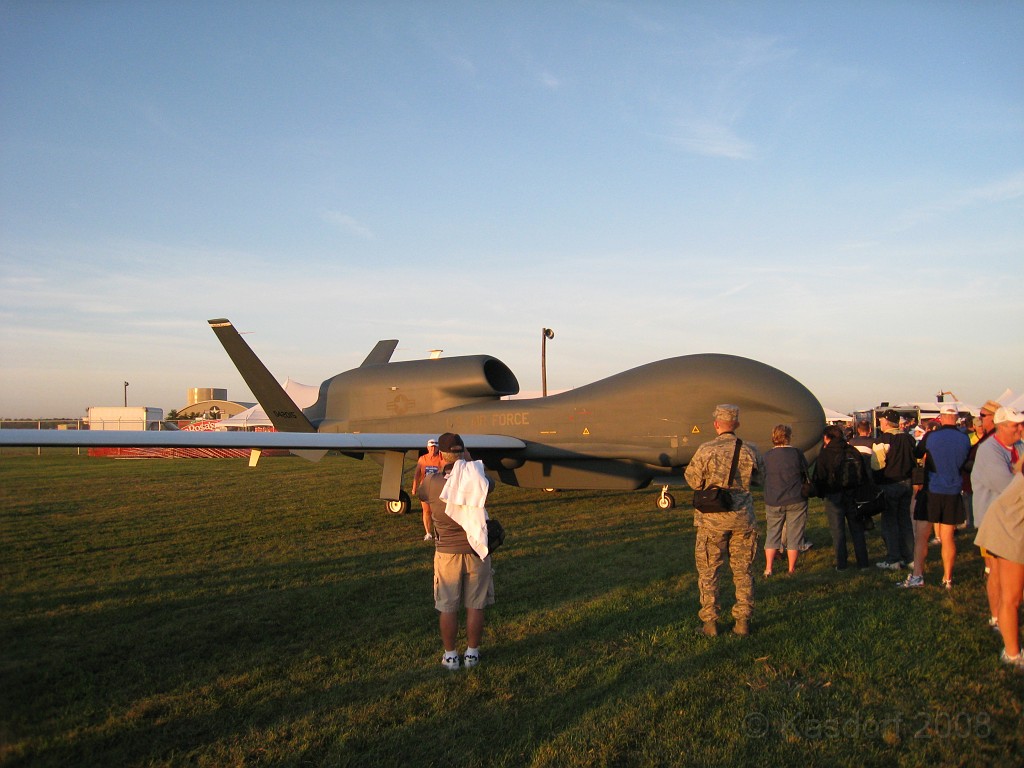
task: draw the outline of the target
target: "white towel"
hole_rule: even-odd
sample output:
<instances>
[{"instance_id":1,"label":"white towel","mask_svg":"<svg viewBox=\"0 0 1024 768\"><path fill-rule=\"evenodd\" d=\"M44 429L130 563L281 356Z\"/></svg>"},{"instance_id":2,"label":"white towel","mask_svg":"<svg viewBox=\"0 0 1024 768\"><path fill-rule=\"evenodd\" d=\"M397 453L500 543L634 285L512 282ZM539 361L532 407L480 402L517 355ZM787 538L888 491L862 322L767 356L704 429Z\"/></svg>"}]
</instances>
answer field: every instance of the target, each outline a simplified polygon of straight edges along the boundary
<instances>
[{"instance_id":1,"label":"white towel","mask_svg":"<svg viewBox=\"0 0 1024 768\"><path fill-rule=\"evenodd\" d=\"M487 513L484 506L490 485L481 461L467 462L459 459L454 465L440 497L447 504L446 514L461 526L465 531L470 545L481 558L486 558L489 552L486 521Z\"/></svg>"}]
</instances>

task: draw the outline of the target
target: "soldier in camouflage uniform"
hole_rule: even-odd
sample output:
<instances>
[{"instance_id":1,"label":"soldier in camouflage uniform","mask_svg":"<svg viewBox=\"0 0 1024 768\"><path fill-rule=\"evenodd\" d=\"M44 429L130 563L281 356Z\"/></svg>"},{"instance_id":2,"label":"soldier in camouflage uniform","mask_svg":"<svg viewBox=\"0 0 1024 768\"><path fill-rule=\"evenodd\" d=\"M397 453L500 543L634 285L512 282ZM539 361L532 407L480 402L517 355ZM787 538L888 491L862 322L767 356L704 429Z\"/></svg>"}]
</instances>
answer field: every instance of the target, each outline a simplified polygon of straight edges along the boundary
<instances>
[{"instance_id":1,"label":"soldier in camouflage uniform","mask_svg":"<svg viewBox=\"0 0 1024 768\"><path fill-rule=\"evenodd\" d=\"M740 449L736 471L729 489L732 499L731 512L703 513L695 510L696 541L695 552L701 607L699 614L705 636L716 636L720 607L718 601L718 575L727 552L735 586L736 601L732 611L735 622L733 633L747 636L754 603L752 565L757 549L757 530L753 499L750 490L751 483L762 484L764 474L763 460L755 448L744 441ZM723 404L716 407L713 415L716 438L699 446L684 473L687 483L696 491L712 485L726 486L737 440L734 432L739 426L739 409L736 405Z\"/></svg>"}]
</instances>

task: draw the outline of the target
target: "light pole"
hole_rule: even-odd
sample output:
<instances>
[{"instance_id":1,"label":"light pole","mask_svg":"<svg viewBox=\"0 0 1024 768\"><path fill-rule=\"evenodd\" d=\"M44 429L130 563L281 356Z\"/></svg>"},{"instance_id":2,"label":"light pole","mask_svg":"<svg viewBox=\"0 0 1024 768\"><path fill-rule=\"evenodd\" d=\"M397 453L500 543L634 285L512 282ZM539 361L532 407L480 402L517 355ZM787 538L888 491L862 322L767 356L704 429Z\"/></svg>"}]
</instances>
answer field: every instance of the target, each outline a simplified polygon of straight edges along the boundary
<instances>
[{"instance_id":1,"label":"light pole","mask_svg":"<svg viewBox=\"0 0 1024 768\"><path fill-rule=\"evenodd\" d=\"M129 385L129 382L125 381L124 384L124 406L127 407L127 389Z\"/></svg>"},{"instance_id":2,"label":"light pole","mask_svg":"<svg viewBox=\"0 0 1024 768\"><path fill-rule=\"evenodd\" d=\"M549 328L542 328L542 352L541 356L542 376L542 394L545 398L547 395L546 358L546 340L554 338L554 331Z\"/></svg>"}]
</instances>

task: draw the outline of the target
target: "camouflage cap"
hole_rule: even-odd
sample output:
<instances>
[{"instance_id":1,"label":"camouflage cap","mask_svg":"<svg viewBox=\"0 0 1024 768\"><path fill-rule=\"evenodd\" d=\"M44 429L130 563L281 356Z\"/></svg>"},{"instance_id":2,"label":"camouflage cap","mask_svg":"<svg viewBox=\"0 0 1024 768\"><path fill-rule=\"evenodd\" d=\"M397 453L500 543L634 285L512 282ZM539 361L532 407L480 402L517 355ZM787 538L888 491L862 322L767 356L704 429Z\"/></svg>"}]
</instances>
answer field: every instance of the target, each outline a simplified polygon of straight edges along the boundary
<instances>
[{"instance_id":1,"label":"camouflage cap","mask_svg":"<svg viewBox=\"0 0 1024 768\"><path fill-rule=\"evenodd\" d=\"M713 420L718 421L732 423L738 422L739 418L739 407L731 404L720 404L716 406L713 415Z\"/></svg>"}]
</instances>

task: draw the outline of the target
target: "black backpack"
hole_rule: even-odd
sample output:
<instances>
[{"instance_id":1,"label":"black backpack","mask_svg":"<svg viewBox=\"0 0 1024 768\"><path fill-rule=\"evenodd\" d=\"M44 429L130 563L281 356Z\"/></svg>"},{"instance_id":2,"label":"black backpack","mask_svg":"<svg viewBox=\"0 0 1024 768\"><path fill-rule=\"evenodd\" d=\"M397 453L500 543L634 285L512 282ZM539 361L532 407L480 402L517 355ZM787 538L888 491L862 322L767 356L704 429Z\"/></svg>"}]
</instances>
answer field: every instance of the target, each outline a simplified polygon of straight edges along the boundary
<instances>
[{"instance_id":1,"label":"black backpack","mask_svg":"<svg viewBox=\"0 0 1024 768\"><path fill-rule=\"evenodd\" d=\"M867 482L867 476L862 455L856 448L847 444L843 448L842 456L834 474L833 485L836 490L852 490L860 487Z\"/></svg>"}]
</instances>

